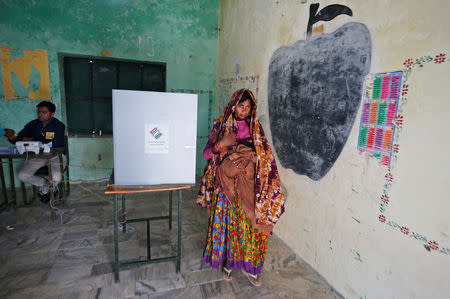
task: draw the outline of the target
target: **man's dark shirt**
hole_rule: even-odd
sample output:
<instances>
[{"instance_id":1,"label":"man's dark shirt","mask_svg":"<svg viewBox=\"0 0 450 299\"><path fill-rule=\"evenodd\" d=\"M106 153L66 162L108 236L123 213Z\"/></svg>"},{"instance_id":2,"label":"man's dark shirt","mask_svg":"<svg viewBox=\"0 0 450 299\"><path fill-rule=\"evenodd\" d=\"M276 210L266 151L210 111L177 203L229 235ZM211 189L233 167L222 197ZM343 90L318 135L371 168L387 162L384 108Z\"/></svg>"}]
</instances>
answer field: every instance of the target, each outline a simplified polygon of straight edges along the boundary
<instances>
[{"instance_id":1,"label":"man's dark shirt","mask_svg":"<svg viewBox=\"0 0 450 299\"><path fill-rule=\"evenodd\" d=\"M44 143L52 142L52 147L64 147L64 137L65 125L60 121L54 117L53 117L48 124L44 127L39 119L33 120L26 124L23 130L18 133L18 140L22 140L24 136L25 137L32 138L36 141L40 141Z\"/></svg>"}]
</instances>

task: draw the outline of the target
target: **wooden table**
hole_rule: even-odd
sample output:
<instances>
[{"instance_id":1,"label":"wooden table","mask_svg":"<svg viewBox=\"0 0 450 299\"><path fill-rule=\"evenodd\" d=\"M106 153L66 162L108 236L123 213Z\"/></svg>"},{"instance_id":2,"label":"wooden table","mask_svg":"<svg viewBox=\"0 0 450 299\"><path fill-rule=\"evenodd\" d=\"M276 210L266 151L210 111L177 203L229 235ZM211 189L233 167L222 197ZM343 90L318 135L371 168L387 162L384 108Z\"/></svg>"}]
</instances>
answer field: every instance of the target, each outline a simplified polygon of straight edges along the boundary
<instances>
[{"instance_id":1,"label":"wooden table","mask_svg":"<svg viewBox=\"0 0 450 299\"><path fill-rule=\"evenodd\" d=\"M52 176L50 159L58 155L60 160L61 170L61 174L63 175L64 166L63 165L63 160L62 156L64 148L53 148L50 153L42 153L37 154L30 152L22 154L6 153L0 153L0 178L2 190L2 194L4 199L4 205L16 205L17 199L16 200L15 180L13 163L13 159L19 159L23 160L30 159L47 159L48 161L47 168L48 166L48 174L51 179ZM8 204L8 198L7 194L3 163L3 159L7 160L9 165L10 181L11 188L12 194L12 201ZM23 199L25 204L27 204L27 199L26 195L25 184L21 181L21 186ZM51 183L50 190L50 200L53 200L53 186Z\"/></svg>"},{"instance_id":2,"label":"wooden table","mask_svg":"<svg viewBox=\"0 0 450 299\"><path fill-rule=\"evenodd\" d=\"M115 277L115 283L119 282L119 272L120 268L128 268L147 264L171 261L176 261L176 270L178 274L180 271L181 249L181 232L182 210L182 190L191 188L191 185L183 185L170 184L166 185L143 185L139 186L117 185L108 185L104 194L114 194L113 203L114 233L114 243L115 261L114 265ZM179 191L178 214L178 220L177 253L175 256L153 259L151 258L150 243L150 221L154 220L169 219L169 229L172 229L172 193L175 189ZM119 223L118 218L118 196L121 195L122 207L121 211L122 215L121 220L123 233L126 233L126 224L134 222L147 222L147 259L143 261L121 262L119 260L118 228ZM126 219L125 208L125 195L137 193L161 192L163 191L169 191L169 215L154 217L131 219Z\"/></svg>"}]
</instances>

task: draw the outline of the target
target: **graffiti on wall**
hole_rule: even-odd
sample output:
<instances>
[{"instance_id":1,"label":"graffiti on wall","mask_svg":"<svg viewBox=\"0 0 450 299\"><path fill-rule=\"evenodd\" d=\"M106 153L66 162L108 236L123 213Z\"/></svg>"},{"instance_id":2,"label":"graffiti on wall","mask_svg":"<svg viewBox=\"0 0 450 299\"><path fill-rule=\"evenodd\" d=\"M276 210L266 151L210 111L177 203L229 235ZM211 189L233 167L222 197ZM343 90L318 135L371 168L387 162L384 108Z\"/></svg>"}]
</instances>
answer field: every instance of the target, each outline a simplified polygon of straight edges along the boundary
<instances>
[{"instance_id":1,"label":"graffiti on wall","mask_svg":"<svg viewBox=\"0 0 450 299\"><path fill-rule=\"evenodd\" d=\"M27 98L35 100L50 100L51 98L47 50L36 49L34 50L20 50L8 47L0 47L0 59L1 77L3 85L3 89L2 94L5 99Z\"/></svg>"},{"instance_id":2,"label":"graffiti on wall","mask_svg":"<svg viewBox=\"0 0 450 299\"><path fill-rule=\"evenodd\" d=\"M360 103L364 78L369 73L371 58L371 38L367 27L360 23L351 22L343 25L331 34L322 34L310 39L312 25L318 21L328 21L341 14L352 15L350 8L340 5L329 5L317 13L319 4L311 4L310 9L310 18L307 31L308 40L300 40L288 46L281 47L275 51L271 58L269 67L268 98L270 123L274 146L282 166L293 170L298 174L305 175L314 180L319 180L327 174L339 156L347 140L355 120Z\"/></svg>"}]
</instances>

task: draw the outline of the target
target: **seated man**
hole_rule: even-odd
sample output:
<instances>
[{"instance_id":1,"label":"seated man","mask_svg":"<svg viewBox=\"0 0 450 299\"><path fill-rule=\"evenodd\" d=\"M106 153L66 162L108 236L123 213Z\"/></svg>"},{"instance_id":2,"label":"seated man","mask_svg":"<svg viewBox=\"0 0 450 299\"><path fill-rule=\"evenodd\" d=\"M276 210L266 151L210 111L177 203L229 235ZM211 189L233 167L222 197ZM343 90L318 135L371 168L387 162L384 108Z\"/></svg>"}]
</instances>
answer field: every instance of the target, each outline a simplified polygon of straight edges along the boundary
<instances>
[{"instance_id":1,"label":"seated man","mask_svg":"<svg viewBox=\"0 0 450 299\"><path fill-rule=\"evenodd\" d=\"M28 141L40 141L43 143L52 143L51 147L56 148L64 148L64 137L65 125L60 121L54 117L56 107L53 103L46 101L42 101L37 105L38 111L38 119L33 120L25 125L24 129L19 132L17 136L11 134L11 130L5 129L5 134L10 142L14 143L21 140ZM20 170L18 174L19 179L24 182L39 187L39 196L41 201L45 203L49 201L49 195L50 183L43 178L35 175L38 169L47 165L47 159L32 158L25 161L23 166ZM55 199L58 195L57 184L61 182L62 176L60 165L59 157L56 156L50 159L53 185L55 192ZM66 162L66 158L63 154L63 162L65 167Z\"/></svg>"}]
</instances>

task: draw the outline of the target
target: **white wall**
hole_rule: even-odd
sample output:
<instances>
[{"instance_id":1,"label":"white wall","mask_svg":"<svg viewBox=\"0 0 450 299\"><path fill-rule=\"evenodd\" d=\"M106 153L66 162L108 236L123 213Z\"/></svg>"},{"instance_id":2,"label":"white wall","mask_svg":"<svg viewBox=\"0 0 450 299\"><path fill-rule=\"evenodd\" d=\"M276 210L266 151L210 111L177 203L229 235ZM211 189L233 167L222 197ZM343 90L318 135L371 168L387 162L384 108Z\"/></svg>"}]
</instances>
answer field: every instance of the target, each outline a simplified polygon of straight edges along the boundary
<instances>
[{"instance_id":1,"label":"white wall","mask_svg":"<svg viewBox=\"0 0 450 299\"><path fill-rule=\"evenodd\" d=\"M404 124L396 139L400 148L392 168L394 180L389 190L390 202L383 214L387 219L385 223L380 222L380 197L384 190L386 169L376 159L357 152L357 142L361 107L345 147L327 175L318 181L314 181L289 169L283 169L279 163L281 178L287 198L286 211L274 230L287 244L315 269L346 298L450 298L450 252L445 253L443 248L450 248L449 228L450 224L448 197L445 188L450 182L446 165L450 166L447 150L450 144L447 131L450 125L446 117L450 111L448 100L450 72L449 61L438 65L432 61L419 66L414 66L408 81L409 89L401 112L404 116ZM268 65L273 52L281 46L305 39L311 1L304 5L298 0L263 0L229 1L223 0L221 5L217 80L218 96L216 111L220 111L224 102L235 88L251 87L258 99L258 113L266 133L271 141L267 93ZM352 9L353 17L343 15L324 23L324 33L330 33L348 22L360 22L368 26L372 41L372 59L370 73L389 72L403 69L405 59L445 53L448 57L450 46L450 2L443 0L409 0L337 1L317 1L321 8L331 4L344 4ZM440 248L427 250L424 245L435 240ZM402 233L396 225L408 227L408 235ZM412 232L420 234L424 240L411 237Z\"/></svg>"}]
</instances>

